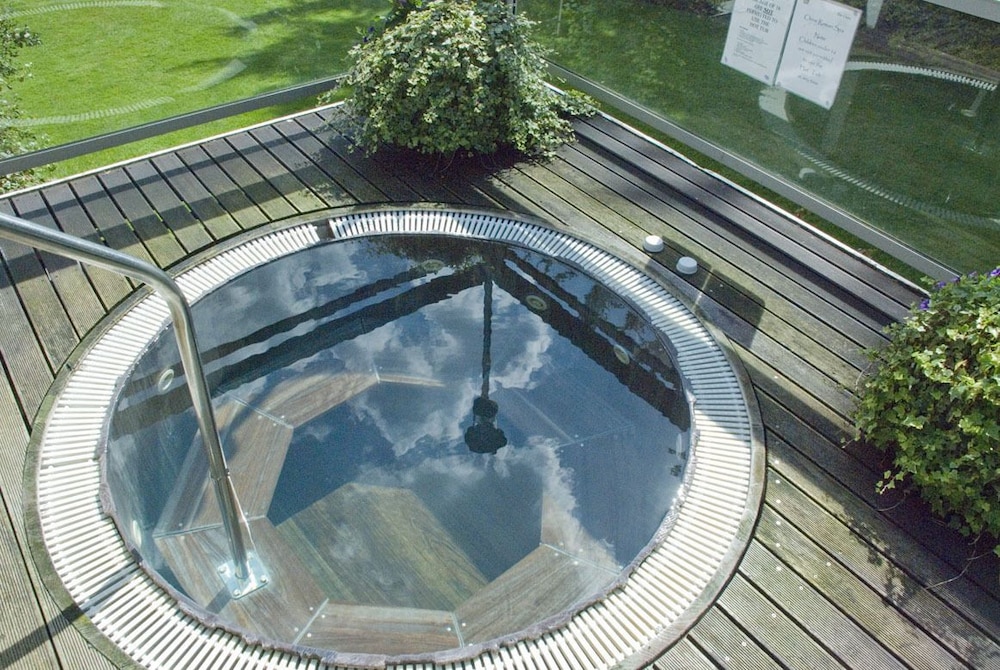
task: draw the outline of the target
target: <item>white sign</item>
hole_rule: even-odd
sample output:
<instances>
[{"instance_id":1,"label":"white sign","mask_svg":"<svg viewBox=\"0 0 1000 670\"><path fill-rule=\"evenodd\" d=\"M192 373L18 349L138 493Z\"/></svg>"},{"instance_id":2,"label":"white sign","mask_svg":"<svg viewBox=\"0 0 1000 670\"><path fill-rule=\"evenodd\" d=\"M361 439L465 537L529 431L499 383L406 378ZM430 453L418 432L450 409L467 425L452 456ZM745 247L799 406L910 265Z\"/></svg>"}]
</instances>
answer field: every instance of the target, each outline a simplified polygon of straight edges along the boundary
<instances>
[{"instance_id":1,"label":"white sign","mask_svg":"<svg viewBox=\"0 0 1000 670\"><path fill-rule=\"evenodd\" d=\"M791 18L795 0L735 0L722 59L723 63L769 85L773 85Z\"/></svg>"},{"instance_id":2,"label":"white sign","mask_svg":"<svg viewBox=\"0 0 1000 670\"><path fill-rule=\"evenodd\" d=\"M798 0L793 13L784 50L775 80L778 86L829 109L833 105L862 11L830 0Z\"/></svg>"}]
</instances>

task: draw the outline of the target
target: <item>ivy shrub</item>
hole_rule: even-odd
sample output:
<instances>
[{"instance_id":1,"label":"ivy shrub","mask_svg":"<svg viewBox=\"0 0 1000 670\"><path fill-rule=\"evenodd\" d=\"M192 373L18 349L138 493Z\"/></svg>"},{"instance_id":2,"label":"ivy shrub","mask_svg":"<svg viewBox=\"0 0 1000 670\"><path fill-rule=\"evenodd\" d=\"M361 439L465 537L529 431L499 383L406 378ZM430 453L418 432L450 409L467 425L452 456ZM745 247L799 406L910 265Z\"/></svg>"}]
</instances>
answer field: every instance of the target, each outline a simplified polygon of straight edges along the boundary
<instances>
[{"instance_id":1,"label":"ivy shrub","mask_svg":"<svg viewBox=\"0 0 1000 670\"><path fill-rule=\"evenodd\" d=\"M15 84L30 75L30 65L19 61L20 52L25 48L40 45L40 39L26 27L16 25L10 18L0 12L0 158L6 158L26 153L38 148L35 138L29 131L14 122L22 116L14 88ZM0 176L0 192L9 192L35 183L41 179L41 172L37 170L29 170Z\"/></svg>"},{"instance_id":2,"label":"ivy shrub","mask_svg":"<svg viewBox=\"0 0 1000 670\"><path fill-rule=\"evenodd\" d=\"M548 155L573 136L570 124L561 114L584 113L587 104L574 97L562 95L545 85L543 49L528 37L531 23L520 15L511 13L505 0L397 0L378 28L372 26L351 52L353 63L345 81L352 94L347 106L356 122L355 142L370 153L387 144L407 148L427 154L484 154L511 147L528 155Z\"/></svg>"},{"instance_id":3,"label":"ivy shrub","mask_svg":"<svg viewBox=\"0 0 1000 670\"><path fill-rule=\"evenodd\" d=\"M875 366L861 383L854 418L857 436L892 455L892 465L879 482L881 492L899 486L913 486L934 511L966 536L994 538L994 552L1000 555L1000 267L987 274L973 274L937 284L928 297L913 307L905 320L888 327L889 345L870 354Z\"/></svg>"}]
</instances>

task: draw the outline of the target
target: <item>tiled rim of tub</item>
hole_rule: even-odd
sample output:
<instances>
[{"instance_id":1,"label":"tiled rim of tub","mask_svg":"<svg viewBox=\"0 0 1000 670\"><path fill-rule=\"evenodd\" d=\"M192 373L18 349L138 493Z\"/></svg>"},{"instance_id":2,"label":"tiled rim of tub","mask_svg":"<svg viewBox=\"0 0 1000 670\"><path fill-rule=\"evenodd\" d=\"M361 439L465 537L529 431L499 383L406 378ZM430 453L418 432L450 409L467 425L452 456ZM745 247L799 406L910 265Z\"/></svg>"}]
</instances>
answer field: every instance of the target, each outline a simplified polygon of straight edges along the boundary
<instances>
[{"instance_id":1,"label":"tiled rim of tub","mask_svg":"<svg viewBox=\"0 0 1000 670\"><path fill-rule=\"evenodd\" d=\"M682 636L714 601L734 571L750 537L763 492L764 453L759 413L741 367L721 337L660 283L632 265L579 238L510 213L417 206L353 211L322 220L271 228L194 264L176 278L191 303L243 271L326 240L392 234L440 234L498 241L527 247L575 265L633 303L673 344L678 368L693 396L694 445L687 488L671 528L612 590L551 629L477 649L473 656L445 652L416 659L386 658L375 664L393 668L550 668L639 667L651 661ZM58 578L46 580L57 596L87 618L80 626L100 649L109 640L132 661L149 668L307 667L312 668L370 667L375 658L358 659L310 650L282 649L202 621L140 566L102 506L99 456L103 447L107 418L118 385L169 317L165 302L148 294L114 315L103 331L88 339L54 387L33 432L34 469L26 475L31 521L37 524L34 553Z\"/></svg>"}]
</instances>

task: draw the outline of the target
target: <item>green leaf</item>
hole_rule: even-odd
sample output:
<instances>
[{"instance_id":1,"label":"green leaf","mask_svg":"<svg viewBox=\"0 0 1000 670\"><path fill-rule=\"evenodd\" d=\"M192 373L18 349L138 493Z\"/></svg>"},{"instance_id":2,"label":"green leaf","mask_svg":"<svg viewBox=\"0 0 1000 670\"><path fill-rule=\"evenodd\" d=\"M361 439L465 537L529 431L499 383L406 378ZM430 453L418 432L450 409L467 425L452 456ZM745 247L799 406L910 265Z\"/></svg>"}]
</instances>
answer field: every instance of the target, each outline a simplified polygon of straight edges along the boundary
<instances>
[{"instance_id":1,"label":"green leaf","mask_svg":"<svg viewBox=\"0 0 1000 670\"><path fill-rule=\"evenodd\" d=\"M874 367L859 381L853 418L857 437L892 455L892 469L885 471L876 488L883 493L899 484L916 489L934 511L965 535L1000 537L1000 337L1000 270L960 278L936 288L927 305L914 307L907 318L884 329L890 340L884 348L866 352ZM1000 555L1000 540L994 549Z\"/></svg>"}]
</instances>

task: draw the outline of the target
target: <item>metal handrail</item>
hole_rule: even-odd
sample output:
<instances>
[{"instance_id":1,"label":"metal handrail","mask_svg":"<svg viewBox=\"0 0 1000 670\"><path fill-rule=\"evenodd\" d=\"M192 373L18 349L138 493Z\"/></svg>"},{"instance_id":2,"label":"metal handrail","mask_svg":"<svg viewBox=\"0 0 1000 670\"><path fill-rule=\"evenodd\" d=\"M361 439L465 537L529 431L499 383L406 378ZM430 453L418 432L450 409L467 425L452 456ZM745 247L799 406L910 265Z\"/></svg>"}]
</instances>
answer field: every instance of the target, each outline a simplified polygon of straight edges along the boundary
<instances>
[{"instance_id":1,"label":"metal handrail","mask_svg":"<svg viewBox=\"0 0 1000 670\"><path fill-rule=\"evenodd\" d=\"M240 597L266 584L269 579L262 571L253 552L254 547L248 524L238 501L222 446L195 335L190 307L179 286L166 272L151 264L116 250L13 216L0 213L0 236L80 262L91 264L141 281L151 286L166 302L173 321L182 364L209 463L210 471L233 561L232 570L227 565L219 568L225 579L230 575L235 577L230 589L233 597Z\"/></svg>"}]
</instances>

